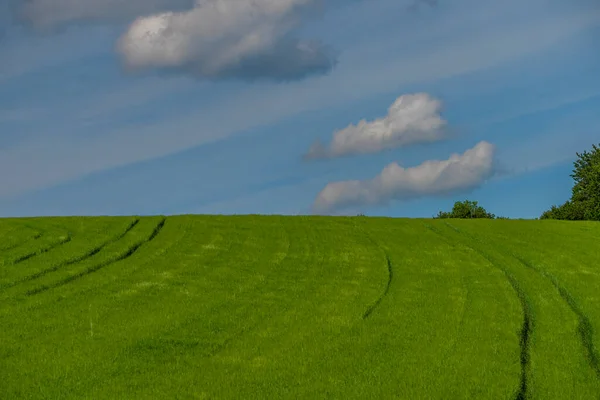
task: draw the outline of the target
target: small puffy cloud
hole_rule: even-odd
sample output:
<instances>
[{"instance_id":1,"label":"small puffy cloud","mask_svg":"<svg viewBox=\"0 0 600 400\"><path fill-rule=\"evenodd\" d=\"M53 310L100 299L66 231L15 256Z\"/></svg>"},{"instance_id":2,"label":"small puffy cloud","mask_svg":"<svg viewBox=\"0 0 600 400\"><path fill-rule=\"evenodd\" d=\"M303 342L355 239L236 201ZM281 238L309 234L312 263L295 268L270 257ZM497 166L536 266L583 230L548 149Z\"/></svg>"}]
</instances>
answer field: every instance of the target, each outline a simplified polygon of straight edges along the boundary
<instances>
[{"instance_id":1,"label":"small puffy cloud","mask_svg":"<svg viewBox=\"0 0 600 400\"><path fill-rule=\"evenodd\" d=\"M417 93L399 96L389 108L386 116L369 122L363 119L356 125L352 124L343 129L334 132L331 144L327 147L316 141L305 155L305 159L328 158L338 157L352 154L373 153L392 148L402 147L419 143L429 143L444 139L446 122L440 115L442 102L426 93Z\"/></svg>"},{"instance_id":2,"label":"small puffy cloud","mask_svg":"<svg viewBox=\"0 0 600 400\"><path fill-rule=\"evenodd\" d=\"M336 63L336 54L318 40L300 40L290 36L293 29L299 24L304 11L319 0L198 0L195 7L188 12L169 12L137 18L130 26L127 32L119 39L117 47L125 65L130 69L156 68L173 69L186 72L199 77L212 79L225 78L291 80L303 78L308 75L325 73L331 70Z\"/></svg>"},{"instance_id":3,"label":"small puffy cloud","mask_svg":"<svg viewBox=\"0 0 600 400\"><path fill-rule=\"evenodd\" d=\"M169 11L181 11L192 8L195 0L17 0L19 4L19 14L22 19L38 30L50 30L70 23L86 21L103 22L119 22L130 21L140 16Z\"/></svg>"},{"instance_id":4,"label":"small puffy cloud","mask_svg":"<svg viewBox=\"0 0 600 400\"><path fill-rule=\"evenodd\" d=\"M448 160L431 160L410 168L403 168L396 163L392 163L386 166L378 176L368 180L354 180L334 182L328 184L318 195L313 204L313 212L320 214L328 214L337 212L344 209L372 205L380 205L385 204L392 200L407 200L427 196L440 196L462 191L468 191L480 186L483 182L494 174L494 160L495 146L487 142L483 141L461 154L452 154Z\"/></svg>"}]
</instances>

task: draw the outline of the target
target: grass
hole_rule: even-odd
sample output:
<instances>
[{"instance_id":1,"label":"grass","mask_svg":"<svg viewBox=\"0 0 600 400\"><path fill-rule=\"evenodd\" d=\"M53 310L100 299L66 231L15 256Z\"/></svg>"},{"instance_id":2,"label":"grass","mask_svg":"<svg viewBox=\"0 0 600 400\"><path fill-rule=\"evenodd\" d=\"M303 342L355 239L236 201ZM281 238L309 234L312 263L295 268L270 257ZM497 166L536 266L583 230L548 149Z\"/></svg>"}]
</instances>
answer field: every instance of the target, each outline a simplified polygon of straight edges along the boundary
<instances>
[{"instance_id":1,"label":"grass","mask_svg":"<svg viewBox=\"0 0 600 400\"><path fill-rule=\"evenodd\" d=\"M286 398L525 399L600 398L599 342L600 322L600 224L547 221L420 220L373 218L246 216L175 216L167 217L40 218L0 220L0 398L154 399L159 398Z\"/></svg>"}]
</instances>

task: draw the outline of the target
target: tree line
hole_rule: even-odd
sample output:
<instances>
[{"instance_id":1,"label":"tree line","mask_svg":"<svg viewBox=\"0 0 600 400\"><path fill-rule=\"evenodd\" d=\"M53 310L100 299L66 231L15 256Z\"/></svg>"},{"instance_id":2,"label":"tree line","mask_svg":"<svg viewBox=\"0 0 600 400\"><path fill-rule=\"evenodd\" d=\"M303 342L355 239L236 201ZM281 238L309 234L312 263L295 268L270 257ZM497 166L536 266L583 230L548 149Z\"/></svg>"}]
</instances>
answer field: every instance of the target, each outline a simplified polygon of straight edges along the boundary
<instances>
[{"instance_id":1,"label":"tree line","mask_svg":"<svg viewBox=\"0 0 600 400\"><path fill-rule=\"evenodd\" d=\"M600 221L600 145L593 145L591 150L576 154L577 156L571 176L574 182L571 192L571 198L561 205L552 205L550 209L543 212L539 219L578 220L587 220ZM504 219L486 211L477 201L466 200L456 202L450 212L441 211L433 218L473 218Z\"/></svg>"}]
</instances>

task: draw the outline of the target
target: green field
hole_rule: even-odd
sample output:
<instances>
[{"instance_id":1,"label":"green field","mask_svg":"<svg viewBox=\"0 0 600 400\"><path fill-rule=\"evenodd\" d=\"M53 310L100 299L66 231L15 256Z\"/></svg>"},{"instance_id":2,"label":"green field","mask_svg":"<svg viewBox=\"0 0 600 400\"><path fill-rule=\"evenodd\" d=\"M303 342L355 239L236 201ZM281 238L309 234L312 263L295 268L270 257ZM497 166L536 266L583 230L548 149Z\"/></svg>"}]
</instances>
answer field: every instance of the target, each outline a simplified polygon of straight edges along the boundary
<instances>
[{"instance_id":1,"label":"green field","mask_svg":"<svg viewBox=\"0 0 600 400\"><path fill-rule=\"evenodd\" d=\"M277 399L282 398L383 399L600 399L600 223L588 222L497 220L447 220L344 217L214 216L177 216L169 217L91 217L0 219L0 399L178 399Z\"/></svg>"}]
</instances>

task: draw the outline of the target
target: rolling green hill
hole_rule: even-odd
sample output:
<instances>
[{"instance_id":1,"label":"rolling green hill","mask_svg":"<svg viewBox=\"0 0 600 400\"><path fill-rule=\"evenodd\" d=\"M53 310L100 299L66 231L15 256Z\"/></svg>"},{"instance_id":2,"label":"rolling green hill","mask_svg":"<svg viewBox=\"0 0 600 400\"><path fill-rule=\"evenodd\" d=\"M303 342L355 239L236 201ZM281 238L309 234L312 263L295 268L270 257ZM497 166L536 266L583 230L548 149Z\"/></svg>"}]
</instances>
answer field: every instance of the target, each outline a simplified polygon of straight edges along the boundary
<instances>
[{"instance_id":1,"label":"rolling green hill","mask_svg":"<svg viewBox=\"0 0 600 400\"><path fill-rule=\"evenodd\" d=\"M238 398L243 399L313 398L490 399L600 399L600 223L589 222L470 220L252 216L178 216L170 217L96 217L0 219L0 399L82 399Z\"/></svg>"}]
</instances>

